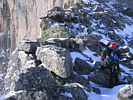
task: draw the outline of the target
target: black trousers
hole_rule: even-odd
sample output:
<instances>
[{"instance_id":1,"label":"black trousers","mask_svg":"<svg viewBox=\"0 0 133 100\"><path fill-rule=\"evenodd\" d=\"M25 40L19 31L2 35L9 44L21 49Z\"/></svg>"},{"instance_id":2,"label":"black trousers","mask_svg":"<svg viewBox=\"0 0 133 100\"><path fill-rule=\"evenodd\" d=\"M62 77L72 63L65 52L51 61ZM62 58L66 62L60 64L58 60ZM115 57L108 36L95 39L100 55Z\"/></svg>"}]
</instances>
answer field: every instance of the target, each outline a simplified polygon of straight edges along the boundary
<instances>
[{"instance_id":1,"label":"black trousers","mask_svg":"<svg viewBox=\"0 0 133 100\"><path fill-rule=\"evenodd\" d=\"M109 87L113 88L112 87L119 84L119 78L118 77L120 69L119 64L115 65L111 64L106 64L106 67L102 65L101 65L100 69L102 70L107 69L109 69L110 73L109 86Z\"/></svg>"},{"instance_id":2,"label":"black trousers","mask_svg":"<svg viewBox=\"0 0 133 100\"><path fill-rule=\"evenodd\" d=\"M119 80L118 76L119 72L118 73L117 69L115 69L111 68L110 70L110 74L109 87L112 87L119 84Z\"/></svg>"}]
</instances>

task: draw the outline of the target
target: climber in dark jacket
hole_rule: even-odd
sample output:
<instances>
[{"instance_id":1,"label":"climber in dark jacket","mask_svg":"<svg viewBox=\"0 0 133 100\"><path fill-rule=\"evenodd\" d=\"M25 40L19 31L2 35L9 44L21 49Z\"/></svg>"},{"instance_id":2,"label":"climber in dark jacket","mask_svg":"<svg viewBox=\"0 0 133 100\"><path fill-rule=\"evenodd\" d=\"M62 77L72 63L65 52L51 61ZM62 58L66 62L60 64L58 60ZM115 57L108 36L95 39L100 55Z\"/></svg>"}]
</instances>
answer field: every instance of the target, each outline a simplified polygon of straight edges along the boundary
<instances>
[{"instance_id":1,"label":"climber in dark jacket","mask_svg":"<svg viewBox=\"0 0 133 100\"><path fill-rule=\"evenodd\" d=\"M111 42L109 46L104 46L103 44L101 45L105 47L104 48L104 50L102 50L100 57L101 55L101 67L99 67L103 70L104 69L109 69L110 71L110 76L109 87L113 87L115 85L119 84L119 80L118 76L120 69L119 65L119 61L117 53L115 49L116 49L116 44L113 42Z\"/></svg>"}]
</instances>

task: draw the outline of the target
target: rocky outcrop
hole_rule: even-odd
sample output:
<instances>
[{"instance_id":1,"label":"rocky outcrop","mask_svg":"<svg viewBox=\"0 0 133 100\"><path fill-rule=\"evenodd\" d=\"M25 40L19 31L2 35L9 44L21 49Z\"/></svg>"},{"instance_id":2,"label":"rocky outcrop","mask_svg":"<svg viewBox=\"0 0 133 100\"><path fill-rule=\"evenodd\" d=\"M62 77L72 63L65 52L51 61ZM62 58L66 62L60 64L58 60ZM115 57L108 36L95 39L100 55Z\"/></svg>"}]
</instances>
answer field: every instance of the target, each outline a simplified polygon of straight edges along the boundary
<instances>
[{"instance_id":1,"label":"rocky outcrop","mask_svg":"<svg viewBox=\"0 0 133 100\"><path fill-rule=\"evenodd\" d=\"M129 85L121 89L119 93L117 95L118 99L121 100L132 100L133 98L133 85L131 85L133 84Z\"/></svg>"},{"instance_id":2,"label":"rocky outcrop","mask_svg":"<svg viewBox=\"0 0 133 100\"><path fill-rule=\"evenodd\" d=\"M9 92L11 91L15 91L14 95L6 99L8 100L13 99L15 100L20 99L24 96L27 96L23 98L24 100L33 98L37 98L42 99L47 98L55 100L62 100L76 99L80 98L86 100L88 98L83 89L83 87L89 92L91 91L91 87L89 81L83 77L79 75L74 74L72 71L73 71L72 66L72 60L68 47L63 49L60 45L59 47L54 44L50 44L42 45L40 42L38 46L38 42L24 41L23 41L19 43L18 48L13 54L12 59L9 64L8 72L5 78L5 87ZM73 97L69 97L62 95L66 92L71 93ZM62 40L58 39L56 39L60 41ZM17 93L19 92L17 91L23 91L21 92ZM44 92L42 94L42 91L46 91ZM33 49L33 51L30 50Z\"/></svg>"}]
</instances>

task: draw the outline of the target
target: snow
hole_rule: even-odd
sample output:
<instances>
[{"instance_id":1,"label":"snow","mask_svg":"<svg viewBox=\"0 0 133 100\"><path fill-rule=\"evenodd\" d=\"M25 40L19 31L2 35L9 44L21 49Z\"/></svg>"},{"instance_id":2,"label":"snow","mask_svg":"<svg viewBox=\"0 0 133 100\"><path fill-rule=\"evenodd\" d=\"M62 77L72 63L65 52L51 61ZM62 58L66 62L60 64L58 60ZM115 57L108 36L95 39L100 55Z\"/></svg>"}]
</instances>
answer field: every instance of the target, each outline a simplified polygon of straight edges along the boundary
<instances>
[{"instance_id":1,"label":"snow","mask_svg":"<svg viewBox=\"0 0 133 100\"><path fill-rule=\"evenodd\" d=\"M94 4L99 3L95 0L82 0L83 2L87 4L87 3L91 2L92 3L96 3Z\"/></svg>"},{"instance_id":2,"label":"snow","mask_svg":"<svg viewBox=\"0 0 133 100\"><path fill-rule=\"evenodd\" d=\"M15 49L12 53L13 56L17 51L19 49Z\"/></svg>"},{"instance_id":3,"label":"snow","mask_svg":"<svg viewBox=\"0 0 133 100\"><path fill-rule=\"evenodd\" d=\"M93 31L92 34L99 35L101 35L104 40L106 40L110 41L111 39L108 38L104 35L97 32Z\"/></svg>"},{"instance_id":4,"label":"snow","mask_svg":"<svg viewBox=\"0 0 133 100\"><path fill-rule=\"evenodd\" d=\"M4 32L0 32L0 36L3 36L5 33Z\"/></svg>"},{"instance_id":5,"label":"snow","mask_svg":"<svg viewBox=\"0 0 133 100\"><path fill-rule=\"evenodd\" d=\"M35 67L36 65L35 66L35 61L33 60L27 62L28 67L27 68Z\"/></svg>"},{"instance_id":6,"label":"snow","mask_svg":"<svg viewBox=\"0 0 133 100\"><path fill-rule=\"evenodd\" d=\"M72 94L67 92L63 93L61 93L61 95L66 96L72 98L73 98Z\"/></svg>"},{"instance_id":7,"label":"snow","mask_svg":"<svg viewBox=\"0 0 133 100\"><path fill-rule=\"evenodd\" d=\"M4 76L4 74L0 74L0 80L3 80Z\"/></svg>"},{"instance_id":8,"label":"snow","mask_svg":"<svg viewBox=\"0 0 133 100\"><path fill-rule=\"evenodd\" d=\"M29 54L28 58L33 59L34 59L34 56L31 54Z\"/></svg>"},{"instance_id":9,"label":"snow","mask_svg":"<svg viewBox=\"0 0 133 100\"><path fill-rule=\"evenodd\" d=\"M64 23L55 23L52 25L64 25Z\"/></svg>"},{"instance_id":10,"label":"snow","mask_svg":"<svg viewBox=\"0 0 133 100\"><path fill-rule=\"evenodd\" d=\"M99 41L107 45L109 42L110 41L106 39L102 39Z\"/></svg>"},{"instance_id":11,"label":"snow","mask_svg":"<svg viewBox=\"0 0 133 100\"><path fill-rule=\"evenodd\" d=\"M71 24L75 27L73 28L76 29L80 27L81 28L85 31L81 32L77 33L79 34L87 34L88 32L87 33L87 29L84 25L77 23L79 24L75 23L73 23Z\"/></svg>"},{"instance_id":12,"label":"snow","mask_svg":"<svg viewBox=\"0 0 133 100\"><path fill-rule=\"evenodd\" d=\"M118 100L117 96L116 95L121 89L128 86L127 84L123 85L116 86L111 89L109 88L105 88L92 82L90 82L91 84L91 86L95 87L100 89L101 93L102 94L97 94L93 92L89 92L87 91L82 87L83 88L85 92L88 97L88 100ZM128 74L132 75L133 78L133 70L126 67L122 65L120 65L120 69L121 68L127 72L125 73L121 73L120 78L120 80L125 81L127 80L123 80L124 76L127 76ZM100 57L99 56L97 57L92 54L95 54L95 52L93 52L87 48L87 49L83 51L83 54L85 54L92 58L92 59L96 61L100 61ZM75 60L78 56L81 60L82 59L86 61L89 60L80 53L78 52L71 52L72 60L73 58L73 64ZM63 94L66 96L69 95L67 96L71 97L71 95L72 94L68 93ZM87 80L89 75L81 75L84 77L85 77ZM103 41L105 40L100 40Z\"/></svg>"},{"instance_id":13,"label":"snow","mask_svg":"<svg viewBox=\"0 0 133 100\"><path fill-rule=\"evenodd\" d=\"M87 62L89 65L94 66L94 63L92 63L89 61L89 58L93 59L94 61L100 61L100 57L99 56L98 57L94 56L95 52L91 51L90 49L86 48L87 49L82 52L83 54L80 53L78 52L71 52L70 54L71 54L71 57L72 57L72 61L74 65L75 60L76 58L79 58ZM86 57L84 55L88 56L89 58ZM83 55L83 54L85 54Z\"/></svg>"},{"instance_id":14,"label":"snow","mask_svg":"<svg viewBox=\"0 0 133 100\"><path fill-rule=\"evenodd\" d=\"M121 36L123 39L128 38L128 40L124 40L125 41L125 45L128 46L128 45L127 41L133 40L133 25L130 26L126 24L124 30L115 30L115 33Z\"/></svg>"},{"instance_id":15,"label":"snow","mask_svg":"<svg viewBox=\"0 0 133 100\"><path fill-rule=\"evenodd\" d=\"M15 95L17 93L28 92L25 90L21 90L16 92L14 91L12 91L8 93L1 96L0 95L0 100L4 100L11 96Z\"/></svg>"},{"instance_id":16,"label":"snow","mask_svg":"<svg viewBox=\"0 0 133 100\"><path fill-rule=\"evenodd\" d=\"M0 100L4 100L5 98L5 96L1 95L0 96Z\"/></svg>"},{"instance_id":17,"label":"snow","mask_svg":"<svg viewBox=\"0 0 133 100\"><path fill-rule=\"evenodd\" d=\"M82 8L87 11L91 11L91 8L86 7Z\"/></svg>"},{"instance_id":18,"label":"snow","mask_svg":"<svg viewBox=\"0 0 133 100\"><path fill-rule=\"evenodd\" d=\"M120 64L120 68L121 68L125 71L127 71L125 72L129 74L132 75L133 78L133 69L130 69L126 67L125 66Z\"/></svg>"},{"instance_id":19,"label":"snow","mask_svg":"<svg viewBox=\"0 0 133 100\"><path fill-rule=\"evenodd\" d=\"M101 93L102 94L97 94L93 92L90 93L84 89L84 90L88 97L88 100L118 100L117 96L115 95L122 89L120 88L124 88L128 86L129 85L123 85L115 86L115 87L111 89L107 88L104 88L92 82L90 82L93 87L96 87L100 89Z\"/></svg>"},{"instance_id":20,"label":"snow","mask_svg":"<svg viewBox=\"0 0 133 100\"><path fill-rule=\"evenodd\" d=\"M82 55L80 54L82 53L76 52L71 52L70 55L71 53L72 61L74 64L75 60L77 57L83 59L83 60L87 60L87 58Z\"/></svg>"},{"instance_id":21,"label":"snow","mask_svg":"<svg viewBox=\"0 0 133 100\"><path fill-rule=\"evenodd\" d=\"M123 49L129 48L128 47L128 46L124 46Z\"/></svg>"},{"instance_id":22,"label":"snow","mask_svg":"<svg viewBox=\"0 0 133 100\"><path fill-rule=\"evenodd\" d=\"M133 25L130 26L126 24L125 26L127 26L123 29L125 30L119 30L121 31L115 30L115 33L121 35L125 37L128 36L128 38L132 38L133 36Z\"/></svg>"},{"instance_id":23,"label":"snow","mask_svg":"<svg viewBox=\"0 0 133 100\"><path fill-rule=\"evenodd\" d=\"M82 0L84 3L88 3L90 1L88 0Z\"/></svg>"},{"instance_id":24,"label":"snow","mask_svg":"<svg viewBox=\"0 0 133 100\"><path fill-rule=\"evenodd\" d=\"M96 53L87 48L87 49L82 52L87 55L91 58L96 61L100 61L100 56L97 57L93 55L96 54Z\"/></svg>"},{"instance_id":25,"label":"snow","mask_svg":"<svg viewBox=\"0 0 133 100\"><path fill-rule=\"evenodd\" d=\"M133 54L133 48L129 47L130 52Z\"/></svg>"},{"instance_id":26,"label":"snow","mask_svg":"<svg viewBox=\"0 0 133 100\"><path fill-rule=\"evenodd\" d=\"M119 90L120 92L124 89L125 89L130 86L132 85L130 84L131 85L127 85Z\"/></svg>"}]
</instances>

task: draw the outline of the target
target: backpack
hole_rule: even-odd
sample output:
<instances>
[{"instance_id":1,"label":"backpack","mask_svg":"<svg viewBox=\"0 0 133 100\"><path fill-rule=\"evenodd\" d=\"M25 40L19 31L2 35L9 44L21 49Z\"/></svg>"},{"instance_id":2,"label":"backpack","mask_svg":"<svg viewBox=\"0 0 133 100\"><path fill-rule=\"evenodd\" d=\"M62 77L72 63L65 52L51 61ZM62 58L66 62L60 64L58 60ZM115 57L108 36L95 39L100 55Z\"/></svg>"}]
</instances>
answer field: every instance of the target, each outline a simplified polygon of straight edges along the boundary
<instances>
[{"instance_id":1,"label":"backpack","mask_svg":"<svg viewBox=\"0 0 133 100\"><path fill-rule=\"evenodd\" d=\"M107 48L106 47L102 47L102 51L101 51L100 55L102 58L106 58L107 50Z\"/></svg>"},{"instance_id":2,"label":"backpack","mask_svg":"<svg viewBox=\"0 0 133 100\"><path fill-rule=\"evenodd\" d=\"M117 65L119 64L119 60L117 54L113 53L111 54L106 56L106 60L107 64L112 65L110 66Z\"/></svg>"},{"instance_id":3,"label":"backpack","mask_svg":"<svg viewBox=\"0 0 133 100\"><path fill-rule=\"evenodd\" d=\"M100 54L101 58L101 65L106 66L106 61L107 49L106 47L102 47L102 50Z\"/></svg>"}]
</instances>

